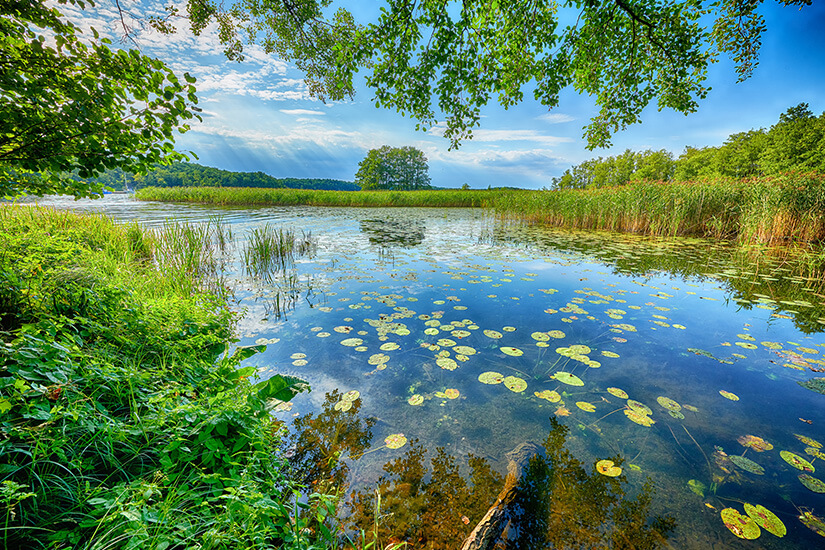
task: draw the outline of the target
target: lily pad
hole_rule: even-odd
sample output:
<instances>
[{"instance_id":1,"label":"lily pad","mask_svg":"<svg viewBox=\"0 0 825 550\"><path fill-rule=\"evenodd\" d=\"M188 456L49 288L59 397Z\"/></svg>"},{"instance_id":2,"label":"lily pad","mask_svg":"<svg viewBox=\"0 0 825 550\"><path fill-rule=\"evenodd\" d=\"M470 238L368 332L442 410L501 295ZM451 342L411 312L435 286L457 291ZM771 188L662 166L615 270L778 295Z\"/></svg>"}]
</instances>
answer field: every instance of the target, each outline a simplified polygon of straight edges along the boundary
<instances>
[{"instance_id":1,"label":"lily pad","mask_svg":"<svg viewBox=\"0 0 825 550\"><path fill-rule=\"evenodd\" d=\"M603 475L610 477L615 477L619 476L622 472L622 468L615 465L613 461L605 459L598 461L595 466L597 472Z\"/></svg>"},{"instance_id":2,"label":"lily pad","mask_svg":"<svg viewBox=\"0 0 825 550\"><path fill-rule=\"evenodd\" d=\"M700 481L695 479L690 479L687 484L691 491L701 497L705 497L705 489L708 487Z\"/></svg>"},{"instance_id":3,"label":"lily pad","mask_svg":"<svg viewBox=\"0 0 825 550\"><path fill-rule=\"evenodd\" d=\"M752 435L746 435L738 438L737 440L740 444L744 446L752 449L758 452L762 452L773 449L773 445L766 441L760 437Z\"/></svg>"},{"instance_id":4,"label":"lily pad","mask_svg":"<svg viewBox=\"0 0 825 550\"><path fill-rule=\"evenodd\" d=\"M825 537L825 521L821 518L808 511L802 511L799 517L800 521L806 526L821 536Z\"/></svg>"},{"instance_id":5,"label":"lily pad","mask_svg":"<svg viewBox=\"0 0 825 550\"><path fill-rule=\"evenodd\" d=\"M719 393L724 397L732 401L738 401L739 397L735 394L731 392L729 392L725 390L720 390Z\"/></svg>"},{"instance_id":6,"label":"lily pad","mask_svg":"<svg viewBox=\"0 0 825 550\"><path fill-rule=\"evenodd\" d=\"M543 332L532 332L531 337L535 340L539 342L544 342L549 341L550 337L547 333Z\"/></svg>"},{"instance_id":7,"label":"lily pad","mask_svg":"<svg viewBox=\"0 0 825 550\"><path fill-rule=\"evenodd\" d=\"M803 458L797 455L786 450L782 450L780 453L781 458L796 469L801 470L812 473L816 471L815 470L812 464Z\"/></svg>"},{"instance_id":8,"label":"lily pad","mask_svg":"<svg viewBox=\"0 0 825 550\"><path fill-rule=\"evenodd\" d=\"M514 392L518 393L524 391L527 387L527 382L521 378L513 376L508 376L503 379L504 385L509 389Z\"/></svg>"},{"instance_id":9,"label":"lily pad","mask_svg":"<svg viewBox=\"0 0 825 550\"><path fill-rule=\"evenodd\" d=\"M803 435L797 434L793 435L801 442L808 446L820 449L823 447L822 443Z\"/></svg>"},{"instance_id":10,"label":"lily pad","mask_svg":"<svg viewBox=\"0 0 825 550\"><path fill-rule=\"evenodd\" d=\"M451 358L445 357L438 357L436 360L436 364L440 367L445 370L455 370L458 366L457 362Z\"/></svg>"},{"instance_id":11,"label":"lily pad","mask_svg":"<svg viewBox=\"0 0 825 550\"><path fill-rule=\"evenodd\" d=\"M394 342L387 342L383 344L382 344L379 349L383 351L391 351L396 350L400 348L399 344L398 344Z\"/></svg>"},{"instance_id":12,"label":"lily pad","mask_svg":"<svg viewBox=\"0 0 825 550\"><path fill-rule=\"evenodd\" d=\"M586 355L592 352L591 348L585 345L581 344L576 344L569 347L569 348L573 355Z\"/></svg>"},{"instance_id":13,"label":"lily pad","mask_svg":"<svg viewBox=\"0 0 825 550\"><path fill-rule=\"evenodd\" d=\"M576 406L582 410L586 411L587 412L595 412L596 409L594 405L588 402L580 401L576 402Z\"/></svg>"},{"instance_id":14,"label":"lily pad","mask_svg":"<svg viewBox=\"0 0 825 550\"><path fill-rule=\"evenodd\" d=\"M626 399L628 398L628 394L623 390L619 388L613 387L608 387L607 390L610 394L621 399Z\"/></svg>"},{"instance_id":15,"label":"lily pad","mask_svg":"<svg viewBox=\"0 0 825 550\"><path fill-rule=\"evenodd\" d=\"M664 408L670 411L681 411L681 405L672 399L664 396L659 396L656 401Z\"/></svg>"},{"instance_id":16,"label":"lily pad","mask_svg":"<svg viewBox=\"0 0 825 550\"><path fill-rule=\"evenodd\" d=\"M447 338L442 338L438 340L437 340L436 344L443 347L451 347L456 345L456 343L454 340Z\"/></svg>"},{"instance_id":17,"label":"lily pad","mask_svg":"<svg viewBox=\"0 0 825 550\"><path fill-rule=\"evenodd\" d=\"M469 346L455 346L453 349L454 352L458 354L467 356L471 356L477 353L475 349Z\"/></svg>"},{"instance_id":18,"label":"lily pad","mask_svg":"<svg viewBox=\"0 0 825 550\"><path fill-rule=\"evenodd\" d=\"M565 333L563 331L559 330L552 330L547 332L547 334L550 338L559 339L563 338L565 337Z\"/></svg>"},{"instance_id":19,"label":"lily pad","mask_svg":"<svg viewBox=\"0 0 825 550\"><path fill-rule=\"evenodd\" d=\"M496 384L502 383L505 377L500 373L492 371L488 371L483 373L478 376L478 380L482 383L491 385Z\"/></svg>"},{"instance_id":20,"label":"lily pad","mask_svg":"<svg viewBox=\"0 0 825 550\"><path fill-rule=\"evenodd\" d=\"M534 392L535 396L541 399L544 399L550 402L558 402L562 399L560 395L557 391L551 390L544 390L540 392Z\"/></svg>"},{"instance_id":21,"label":"lily pad","mask_svg":"<svg viewBox=\"0 0 825 550\"><path fill-rule=\"evenodd\" d=\"M825 483L819 479L809 475L810 474L803 473L798 476L798 478L803 485L812 491L818 493L825 493Z\"/></svg>"},{"instance_id":22,"label":"lily pad","mask_svg":"<svg viewBox=\"0 0 825 550\"><path fill-rule=\"evenodd\" d=\"M342 399L335 403L334 408L337 411L345 412L352 408L352 401Z\"/></svg>"},{"instance_id":23,"label":"lily pad","mask_svg":"<svg viewBox=\"0 0 825 550\"><path fill-rule=\"evenodd\" d=\"M424 400L423 396L419 394L413 394L407 401L409 405L415 406L423 404Z\"/></svg>"},{"instance_id":24,"label":"lily pad","mask_svg":"<svg viewBox=\"0 0 825 550\"><path fill-rule=\"evenodd\" d=\"M341 397L341 400L345 401L349 401L351 402L357 400L360 396L360 392L357 390L351 390L347 392Z\"/></svg>"},{"instance_id":25,"label":"lily pad","mask_svg":"<svg viewBox=\"0 0 825 550\"><path fill-rule=\"evenodd\" d=\"M407 439L402 432L398 434L393 434L385 438L385 443L388 448L393 449L397 449L404 446L407 442Z\"/></svg>"},{"instance_id":26,"label":"lily pad","mask_svg":"<svg viewBox=\"0 0 825 550\"><path fill-rule=\"evenodd\" d=\"M631 409L640 414L647 415L652 414L652 410L644 404L636 400L628 399L627 402L627 406Z\"/></svg>"},{"instance_id":27,"label":"lily pad","mask_svg":"<svg viewBox=\"0 0 825 550\"><path fill-rule=\"evenodd\" d=\"M764 475L764 468L752 460L742 456L736 455L732 455L729 457L731 462L740 468L751 473L758 475Z\"/></svg>"},{"instance_id":28,"label":"lily pad","mask_svg":"<svg viewBox=\"0 0 825 550\"><path fill-rule=\"evenodd\" d=\"M350 347L355 347L359 346L363 344L363 340L360 338L347 338L349 339L342 340L340 343L345 346Z\"/></svg>"},{"instance_id":29,"label":"lily pad","mask_svg":"<svg viewBox=\"0 0 825 550\"><path fill-rule=\"evenodd\" d=\"M745 512L762 528L774 535L778 537L784 537L787 532L786 525L772 512L761 505L755 505L748 503L744 503Z\"/></svg>"},{"instance_id":30,"label":"lily pad","mask_svg":"<svg viewBox=\"0 0 825 550\"><path fill-rule=\"evenodd\" d=\"M499 348L504 354L515 357L523 356L523 351L519 348L504 346Z\"/></svg>"},{"instance_id":31,"label":"lily pad","mask_svg":"<svg viewBox=\"0 0 825 550\"><path fill-rule=\"evenodd\" d=\"M389 361L390 357L383 353L372 354L368 360L368 365L381 365Z\"/></svg>"},{"instance_id":32,"label":"lily pad","mask_svg":"<svg viewBox=\"0 0 825 550\"><path fill-rule=\"evenodd\" d=\"M488 329L483 331L483 334L488 337L492 339L499 339L503 337L502 333L494 330L493 330Z\"/></svg>"},{"instance_id":33,"label":"lily pad","mask_svg":"<svg viewBox=\"0 0 825 550\"><path fill-rule=\"evenodd\" d=\"M656 422L647 415L642 414L632 409L625 409L624 413L628 418L630 420L635 423L643 426L648 427L652 426Z\"/></svg>"},{"instance_id":34,"label":"lily pad","mask_svg":"<svg viewBox=\"0 0 825 550\"><path fill-rule=\"evenodd\" d=\"M460 394L459 390L451 388L447 389L443 392L446 398L451 399L456 399L458 398Z\"/></svg>"},{"instance_id":35,"label":"lily pad","mask_svg":"<svg viewBox=\"0 0 825 550\"><path fill-rule=\"evenodd\" d=\"M610 358L618 358L621 356L620 355L614 352L605 350L601 352L602 356Z\"/></svg>"},{"instance_id":36,"label":"lily pad","mask_svg":"<svg viewBox=\"0 0 825 550\"><path fill-rule=\"evenodd\" d=\"M562 371L559 371L550 377L562 383L573 386L583 386L584 382L578 377L574 374Z\"/></svg>"},{"instance_id":37,"label":"lily pad","mask_svg":"<svg viewBox=\"0 0 825 550\"><path fill-rule=\"evenodd\" d=\"M721 511L721 518L726 527L735 535L740 538L750 540L758 538L761 534L761 530L757 523L749 516L740 514L735 508L726 508Z\"/></svg>"}]
</instances>

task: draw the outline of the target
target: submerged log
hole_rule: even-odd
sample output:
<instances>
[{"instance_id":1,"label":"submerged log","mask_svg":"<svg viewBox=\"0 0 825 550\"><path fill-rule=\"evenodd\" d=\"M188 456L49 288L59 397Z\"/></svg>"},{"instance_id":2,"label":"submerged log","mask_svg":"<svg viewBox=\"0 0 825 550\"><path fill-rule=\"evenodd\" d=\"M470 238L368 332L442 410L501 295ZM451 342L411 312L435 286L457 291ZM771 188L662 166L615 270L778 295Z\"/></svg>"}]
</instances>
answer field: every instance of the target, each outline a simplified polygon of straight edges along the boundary
<instances>
[{"instance_id":1,"label":"submerged log","mask_svg":"<svg viewBox=\"0 0 825 550\"><path fill-rule=\"evenodd\" d=\"M532 459L537 456L544 456L544 448L533 442L527 442L520 445L506 455L508 459L508 470L504 486L493 504L462 545L461 550L492 550L508 546L507 541L517 539L531 521L521 499L525 489L525 484L530 483L525 477L525 473Z\"/></svg>"}]
</instances>

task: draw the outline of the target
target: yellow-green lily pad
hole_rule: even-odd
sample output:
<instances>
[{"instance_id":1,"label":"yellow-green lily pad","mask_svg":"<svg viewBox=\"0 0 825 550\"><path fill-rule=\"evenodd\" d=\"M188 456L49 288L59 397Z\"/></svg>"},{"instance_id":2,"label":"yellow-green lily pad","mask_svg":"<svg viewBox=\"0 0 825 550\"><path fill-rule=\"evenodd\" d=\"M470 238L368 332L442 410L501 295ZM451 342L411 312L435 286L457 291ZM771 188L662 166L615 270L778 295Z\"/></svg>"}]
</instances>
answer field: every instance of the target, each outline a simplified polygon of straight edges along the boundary
<instances>
[{"instance_id":1,"label":"yellow-green lily pad","mask_svg":"<svg viewBox=\"0 0 825 550\"><path fill-rule=\"evenodd\" d=\"M553 403L558 402L562 399L560 395L557 391L552 390L544 390L540 392L534 392L535 397L541 398Z\"/></svg>"},{"instance_id":2,"label":"yellow-green lily pad","mask_svg":"<svg viewBox=\"0 0 825 550\"><path fill-rule=\"evenodd\" d=\"M488 329L487 329L483 331L484 335L492 339L499 339L503 337L502 333L494 330Z\"/></svg>"},{"instance_id":3,"label":"yellow-green lily pad","mask_svg":"<svg viewBox=\"0 0 825 550\"><path fill-rule=\"evenodd\" d=\"M488 371L483 373L478 376L478 380L482 383L490 385L502 383L505 377L500 373L492 371Z\"/></svg>"},{"instance_id":4,"label":"yellow-green lily pad","mask_svg":"<svg viewBox=\"0 0 825 550\"><path fill-rule=\"evenodd\" d=\"M755 505L748 503L744 503L745 512L762 528L774 535L781 538L787 534L787 529L783 522L771 511L761 505Z\"/></svg>"},{"instance_id":5,"label":"yellow-green lily pad","mask_svg":"<svg viewBox=\"0 0 825 550\"><path fill-rule=\"evenodd\" d=\"M642 403L638 401L631 399L627 399L627 406L632 410L640 414L647 415L651 415L652 411L649 407Z\"/></svg>"},{"instance_id":6,"label":"yellow-green lily pad","mask_svg":"<svg viewBox=\"0 0 825 550\"><path fill-rule=\"evenodd\" d=\"M605 459L598 461L595 466L597 472L603 475L610 477L615 477L619 476L622 472L622 468L615 465L613 461Z\"/></svg>"},{"instance_id":7,"label":"yellow-green lily pad","mask_svg":"<svg viewBox=\"0 0 825 550\"><path fill-rule=\"evenodd\" d=\"M562 371L559 371L550 377L560 382L568 385L575 386L584 386L584 382L578 377L574 374Z\"/></svg>"},{"instance_id":8,"label":"yellow-green lily pad","mask_svg":"<svg viewBox=\"0 0 825 550\"><path fill-rule=\"evenodd\" d=\"M632 409L625 409L624 413L628 418L630 420L635 423L643 426L648 427L652 426L656 422L648 416L637 411Z\"/></svg>"},{"instance_id":9,"label":"yellow-green lily pad","mask_svg":"<svg viewBox=\"0 0 825 550\"><path fill-rule=\"evenodd\" d=\"M453 347L453 351L457 354L468 356L471 356L477 353L475 349L469 346L464 346L460 345Z\"/></svg>"},{"instance_id":10,"label":"yellow-green lily pad","mask_svg":"<svg viewBox=\"0 0 825 550\"><path fill-rule=\"evenodd\" d=\"M608 387L607 390L610 394L621 399L626 399L628 398L628 394L623 390L619 388L613 387Z\"/></svg>"},{"instance_id":11,"label":"yellow-green lily pad","mask_svg":"<svg viewBox=\"0 0 825 550\"><path fill-rule=\"evenodd\" d=\"M419 394L413 394L407 401L409 405L415 406L423 404L424 400L423 396Z\"/></svg>"},{"instance_id":12,"label":"yellow-green lily pad","mask_svg":"<svg viewBox=\"0 0 825 550\"><path fill-rule=\"evenodd\" d=\"M576 401L576 406L582 410L586 412L595 412L596 409L594 405L588 402L581 401L577 402Z\"/></svg>"},{"instance_id":13,"label":"yellow-green lily pad","mask_svg":"<svg viewBox=\"0 0 825 550\"><path fill-rule=\"evenodd\" d=\"M385 438L385 443L388 448L393 449L397 449L404 446L407 442L407 439L402 432L398 434L393 434Z\"/></svg>"},{"instance_id":14,"label":"yellow-green lily pad","mask_svg":"<svg viewBox=\"0 0 825 550\"><path fill-rule=\"evenodd\" d=\"M532 332L531 337L535 340L539 342L544 342L549 341L550 337L547 333L543 332Z\"/></svg>"},{"instance_id":15,"label":"yellow-green lily pad","mask_svg":"<svg viewBox=\"0 0 825 550\"><path fill-rule=\"evenodd\" d=\"M721 511L721 518L726 527L735 535L740 538L750 540L758 538L761 534L761 530L757 523L749 516L740 514L738 511L732 508L726 508Z\"/></svg>"},{"instance_id":16,"label":"yellow-green lily pad","mask_svg":"<svg viewBox=\"0 0 825 550\"><path fill-rule=\"evenodd\" d=\"M340 343L345 346L350 347L355 347L359 346L363 344L363 340L360 338L347 338L349 339L342 340Z\"/></svg>"},{"instance_id":17,"label":"yellow-green lily pad","mask_svg":"<svg viewBox=\"0 0 825 550\"><path fill-rule=\"evenodd\" d=\"M742 456L736 455L732 455L729 457L731 462L740 468L751 473L758 475L764 475L764 468L760 465L752 460Z\"/></svg>"},{"instance_id":18,"label":"yellow-green lily pad","mask_svg":"<svg viewBox=\"0 0 825 550\"><path fill-rule=\"evenodd\" d=\"M508 376L503 379L504 385L509 389L514 392L519 393L523 391L527 388L527 383L524 379L514 376Z\"/></svg>"},{"instance_id":19,"label":"yellow-green lily pad","mask_svg":"<svg viewBox=\"0 0 825 550\"><path fill-rule=\"evenodd\" d=\"M812 464L803 458L797 455L786 450L782 450L780 453L781 458L796 469L801 470L812 473L816 471L815 470Z\"/></svg>"},{"instance_id":20,"label":"yellow-green lily pad","mask_svg":"<svg viewBox=\"0 0 825 550\"><path fill-rule=\"evenodd\" d=\"M436 360L436 364L441 368L445 370L455 370L458 366L457 362L451 358L445 357L438 357Z\"/></svg>"},{"instance_id":21,"label":"yellow-green lily pad","mask_svg":"<svg viewBox=\"0 0 825 550\"><path fill-rule=\"evenodd\" d=\"M819 479L805 473L798 475L798 478L803 485L807 488L814 492L819 493L825 493L825 483Z\"/></svg>"},{"instance_id":22,"label":"yellow-green lily pad","mask_svg":"<svg viewBox=\"0 0 825 550\"><path fill-rule=\"evenodd\" d=\"M729 392L725 390L720 390L719 393L724 397L732 401L738 401L739 397L735 394L731 392Z\"/></svg>"},{"instance_id":23,"label":"yellow-green lily pad","mask_svg":"<svg viewBox=\"0 0 825 550\"><path fill-rule=\"evenodd\" d=\"M672 399L664 396L659 396L656 401L664 408L670 411L681 411L681 405Z\"/></svg>"},{"instance_id":24,"label":"yellow-green lily pad","mask_svg":"<svg viewBox=\"0 0 825 550\"><path fill-rule=\"evenodd\" d=\"M518 348L507 346L503 346L499 348L504 354L515 357L523 356L523 351Z\"/></svg>"}]
</instances>

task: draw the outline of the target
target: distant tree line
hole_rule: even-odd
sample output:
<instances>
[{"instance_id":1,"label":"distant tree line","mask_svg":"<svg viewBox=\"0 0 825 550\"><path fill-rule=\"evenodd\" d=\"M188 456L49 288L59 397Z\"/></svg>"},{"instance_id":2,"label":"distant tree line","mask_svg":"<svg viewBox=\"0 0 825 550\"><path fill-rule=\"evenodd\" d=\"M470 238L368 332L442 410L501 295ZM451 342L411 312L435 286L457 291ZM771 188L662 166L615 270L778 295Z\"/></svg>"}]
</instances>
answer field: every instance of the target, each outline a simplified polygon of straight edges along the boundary
<instances>
[{"instance_id":1,"label":"distant tree line","mask_svg":"<svg viewBox=\"0 0 825 550\"><path fill-rule=\"evenodd\" d=\"M91 180L116 190L133 190L149 186L166 187L237 187L282 188L351 191L359 190L359 186L347 181L315 178L276 178L262 172L233 172L191 163L179 162L164 166L158 166L143 176L125 172L119 168L111 169Z\"/></svg>"},{"instance_id":2,"label":"distant tree line","mask_svg":"<svg viewBox=\"0 0 825 550\"><path fill-rule=\"evenodd\" d=\"M628 150L619 155L588 160L567 170L559 177L553 179L553 186L562 189L578 189L616 186L639 180L686 181L719 177L743 178L757 176L771 176L789 172L825 173L825 113L815 117L807 103L802 103L781 114L777 123L767 130L762 129L732 134L721 146L697 148L688 146L677 159L666 150L636 152Z\"/></svg>"}]
</instances>

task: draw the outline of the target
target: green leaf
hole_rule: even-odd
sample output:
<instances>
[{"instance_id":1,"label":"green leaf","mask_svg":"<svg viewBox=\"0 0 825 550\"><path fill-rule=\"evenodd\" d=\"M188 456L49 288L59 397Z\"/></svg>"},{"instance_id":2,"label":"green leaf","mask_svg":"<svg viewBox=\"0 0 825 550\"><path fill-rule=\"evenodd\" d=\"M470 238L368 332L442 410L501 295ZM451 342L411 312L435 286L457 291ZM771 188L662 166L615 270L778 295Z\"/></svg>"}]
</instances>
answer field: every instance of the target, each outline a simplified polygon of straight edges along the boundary
<instances>
[{"instance_id":1,"label":"green leaf","mask_svg":"<svg viewBox=\"0 0 825 550\"><path fill-rule=\"evenodd\" d=\"M270 399L277 399L285 402L289 401L297 394L304 391L310 391L309 385L304 381L296 377L277 374L266 380L254 386L257 391L257 397L262 401L266 401Z\"/></svg>"}]
</instances>

